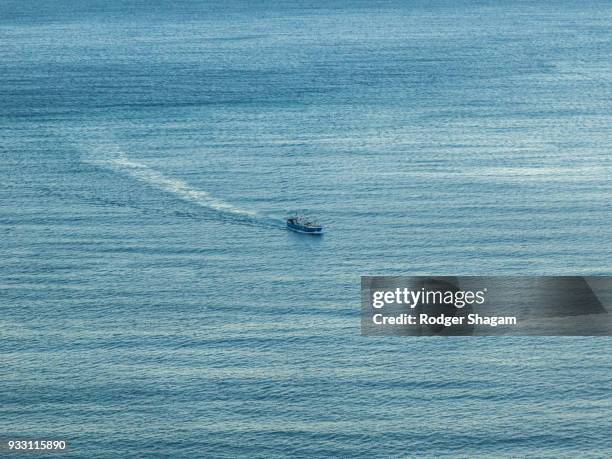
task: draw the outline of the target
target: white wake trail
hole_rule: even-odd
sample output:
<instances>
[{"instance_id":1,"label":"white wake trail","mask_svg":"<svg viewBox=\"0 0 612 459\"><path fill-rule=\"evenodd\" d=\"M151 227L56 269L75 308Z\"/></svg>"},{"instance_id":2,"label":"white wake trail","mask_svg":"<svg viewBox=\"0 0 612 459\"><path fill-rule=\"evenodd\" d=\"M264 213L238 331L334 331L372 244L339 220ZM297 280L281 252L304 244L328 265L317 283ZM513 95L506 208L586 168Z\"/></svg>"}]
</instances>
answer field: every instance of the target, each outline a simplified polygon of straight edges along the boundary
<instances>
[{"instance_id":1,"label":"white wake trail","mask_svg":"<svg viewBox=\"0 0 612 459\"><path fill-rule=\"evenodd\" d=\"M94 155L84 158L87 162L111 169L119 173L128 175L142 182L176 195L200 206L226 214L257 219L261 218L257 212L243 209L219 199L207 192L193 187L183 180L168 177L156 170L142 163L130 159L122 151L112 151L114 148L108 148L103 155L98 156Z\"/></svg>"},{"instance_id":2,"label":"white wake trail","mask_svg":"<svg viewBox=\"0 0 612 459\"><path fill-rule=\"evenodd\" d=\"M161 173L143 164L141 164L123 156L110 161L111 166L115 166L124 172L137 179L156 186L205 207L224 212L252 217L259 216L256 212L251 211L237 207L229 203L222 201L206 192L192 187L182 180L167 177Z\"/></svg>"}]
</instances>

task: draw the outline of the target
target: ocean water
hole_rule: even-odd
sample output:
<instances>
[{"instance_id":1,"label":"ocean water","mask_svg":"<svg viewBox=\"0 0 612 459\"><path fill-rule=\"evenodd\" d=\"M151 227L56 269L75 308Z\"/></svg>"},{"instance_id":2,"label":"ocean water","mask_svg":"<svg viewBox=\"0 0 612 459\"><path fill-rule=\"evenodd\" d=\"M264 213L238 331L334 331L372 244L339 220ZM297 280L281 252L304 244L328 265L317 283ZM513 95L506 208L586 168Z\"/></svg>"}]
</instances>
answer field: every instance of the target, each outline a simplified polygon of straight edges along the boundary
<instances>
[{"instance_id":1,"label":"ocean water","mask_svg":"<svg viewBox=\"0 0 612 459\"><path fill-rule=\"evenodd\" d=\"M612 457L612 359L609 338L376 338L360 336L360 275L441 275L612 274L612 159L612 6L607 2L547 1L248 2L4 0L0 7L0 437L68 439L72 457ZM282 218L295 210L313 215L325 224L328 234L318 239L285 231Z\"/></svg>"}]
</instances>

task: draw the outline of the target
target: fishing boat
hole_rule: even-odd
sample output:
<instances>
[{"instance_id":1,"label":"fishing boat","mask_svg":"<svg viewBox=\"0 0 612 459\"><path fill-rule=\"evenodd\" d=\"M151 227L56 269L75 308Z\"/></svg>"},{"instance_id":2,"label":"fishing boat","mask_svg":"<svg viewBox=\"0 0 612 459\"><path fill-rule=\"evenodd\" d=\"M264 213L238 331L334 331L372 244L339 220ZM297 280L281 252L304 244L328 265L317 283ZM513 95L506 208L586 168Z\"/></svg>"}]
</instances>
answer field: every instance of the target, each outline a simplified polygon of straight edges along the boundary
<instances>
[{"instance_id":1,"label":"fishing boat","mask_svg":"<svg viewBox=\"0 0 612 459\"><path fill-rule=\"evenodd\" d=\"M288 217L286 220L287 228L290 230L301 233L315 235L319 235L323 234L323 227L319 224L304 216L297 215L299 216Z\"/></svg>"}]
</instances>

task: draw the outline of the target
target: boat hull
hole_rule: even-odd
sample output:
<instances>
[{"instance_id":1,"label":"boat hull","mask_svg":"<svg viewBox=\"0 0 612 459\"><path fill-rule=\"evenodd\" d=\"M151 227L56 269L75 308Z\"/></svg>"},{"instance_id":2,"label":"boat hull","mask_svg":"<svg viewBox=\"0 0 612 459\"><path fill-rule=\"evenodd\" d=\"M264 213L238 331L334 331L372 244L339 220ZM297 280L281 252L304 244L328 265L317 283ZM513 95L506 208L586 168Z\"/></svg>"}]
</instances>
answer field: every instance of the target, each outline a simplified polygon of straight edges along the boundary
<instances>
[{"instance_id":1,"label":"boat hull","mask_svg":"<svg viewBox=\"0 0 612 459\"><path fill-rule=\"evenodd\" d=\"M321 227L308 227L300 225L297 225L293 223L289 222L287 222L287 228L292 231L302 233L304 234L319 235L323 234L323 228Z\"/></svg>"}]
</instances>

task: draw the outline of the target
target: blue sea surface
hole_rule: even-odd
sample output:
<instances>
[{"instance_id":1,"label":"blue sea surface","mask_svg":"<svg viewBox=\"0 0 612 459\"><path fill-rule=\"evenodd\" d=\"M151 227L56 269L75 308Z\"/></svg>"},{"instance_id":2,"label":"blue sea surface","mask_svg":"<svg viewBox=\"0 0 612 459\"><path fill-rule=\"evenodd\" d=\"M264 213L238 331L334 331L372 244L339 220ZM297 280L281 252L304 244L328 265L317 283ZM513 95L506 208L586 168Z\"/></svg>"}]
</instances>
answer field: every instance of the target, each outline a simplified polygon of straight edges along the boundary
<instances>
[{"instance_id":1,"label":"blue sea surface","mask_svg":"<svg viewBox=\"0 0 612 459\"><path fill-rule=\"evenodd\" d=\"M612 457L612 359L610 338L377 338L360 336L360 275L612 275L612 3L595 1L333 1L257 2L2 0L0 16L0 437L68 439L71 457L222 457ZM283 217L300 210L324 222L327 233L319 239L285 231Z\"/></svg>"}]
</instances>

